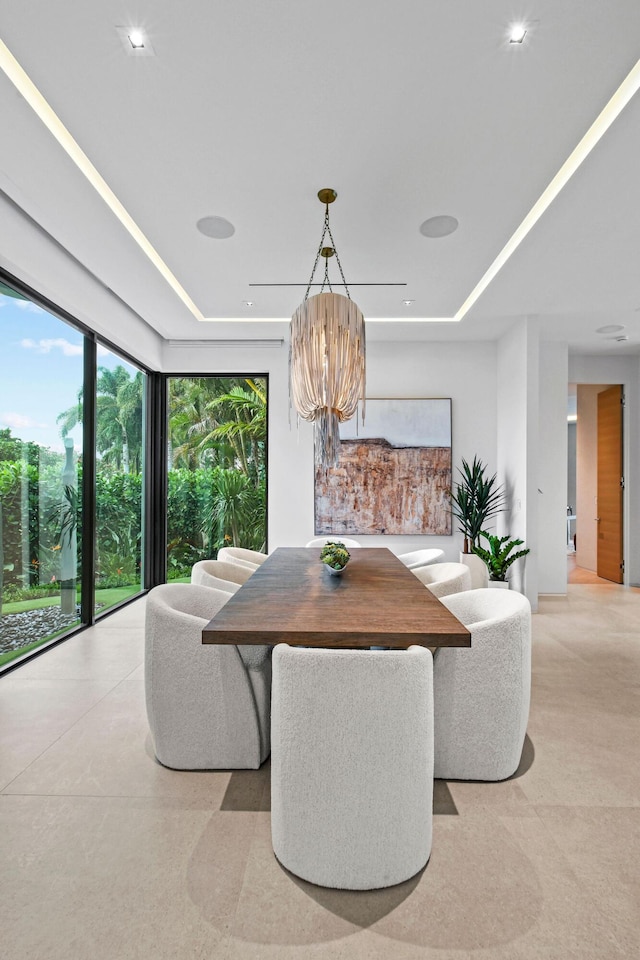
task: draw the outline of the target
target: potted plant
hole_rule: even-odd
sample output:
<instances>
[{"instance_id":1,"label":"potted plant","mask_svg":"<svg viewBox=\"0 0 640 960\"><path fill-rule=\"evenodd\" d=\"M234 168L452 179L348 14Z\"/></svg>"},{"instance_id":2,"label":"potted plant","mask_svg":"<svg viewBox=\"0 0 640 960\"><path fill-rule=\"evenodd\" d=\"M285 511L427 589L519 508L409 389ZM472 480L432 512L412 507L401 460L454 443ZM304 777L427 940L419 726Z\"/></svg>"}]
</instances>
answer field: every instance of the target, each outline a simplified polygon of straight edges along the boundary
<instances>
[{"instance_id":1,"label":"potted plant","mask_svg":"<svg viewBox=\"0 0 640 960\"><path fill-rule=\"evenodd\" d=\"M530 552L529 548L513 552L517 547L522 546L524 542L519 539L510 539L509 535L500 537L481 531L480 535L488 542L489 550L479 546L474 546L474 552L486 565L489 575L489 585L508 587L509 585L506 576L507 571L514 562Z\"/></svg>"},{"instance_id":2,"label":"potted plant","mask_svg":"<svg viewBox=\"0 0 640 960\"><path fill-rule=\"evenodd\" d=\"M457 469L461 479L454 486L451 496L452 512L459 524L458 529L464 536L464 548L459 560L471 568L473 588L486 586L486 571L483 564L476 558L475 547L479 546L479 537L487 523L505 508L506 496L503 487L497 483L497 475L489 476L486 465L475 455L471 466L463 457L462 468Z\"/></svg>"},{"instance_id":3,"label":"potted plant","mask_svg":"<svg viewBox=\"0 0 640 960\"><path fill-rule=\"evenodd\" d=\"M331 575L341 575L343 571L350 559L350 554L345 545L340 541L333 542L329 541L321 548L320 559L327 567Z\"/></svg>"}]
</instances>

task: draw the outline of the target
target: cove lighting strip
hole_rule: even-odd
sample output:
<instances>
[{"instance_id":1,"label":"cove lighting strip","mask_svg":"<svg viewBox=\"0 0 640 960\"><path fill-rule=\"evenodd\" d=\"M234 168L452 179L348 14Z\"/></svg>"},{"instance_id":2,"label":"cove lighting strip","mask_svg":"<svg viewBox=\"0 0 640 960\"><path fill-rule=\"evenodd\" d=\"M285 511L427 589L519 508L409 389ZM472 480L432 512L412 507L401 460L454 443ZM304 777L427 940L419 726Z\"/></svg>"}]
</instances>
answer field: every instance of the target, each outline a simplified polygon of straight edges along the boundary
<instances>
[{"instance_id":1,"label":"cove lighting strip","mask_svg":"<svg viewBox=\"0 0 640 960\"><path fill-rule=\"evenodd\" d=\"M526 216L476 286L469 295L455 315L453 320L460 321L472 307L530 231L580 166L640 87L640 59L627 76Z\"/></svg>"},{"instance_id":2,"label":"cove lighting strip","mask_svg":"<svg viewBox=\"0 0 640 960\"><path fill-rule=\"evenodd\" d=\"M289 318L205 318L172 272L102 177L4 43L0 38L0 67L77 167L112 211L151 262L198 321L267 322L289 322ZM640 59L624 80L480 280L453 317L385 318L367 318L367 322L458 322L463 319L527 235L632 98L640 88Z\"/></svg>"},{"instance_id":3,"label":"cove lighting strip","mask_svg":"<svg viewBox=\"0 0 640 960\"><path fill-rule=\"evenodd\" d=\"M140 248L197 320L203 321L205 318L166 264L69 132L55 112L0 38L0 66L7 76L80 171L122 224Z\"/></svg>"}]
</instances>

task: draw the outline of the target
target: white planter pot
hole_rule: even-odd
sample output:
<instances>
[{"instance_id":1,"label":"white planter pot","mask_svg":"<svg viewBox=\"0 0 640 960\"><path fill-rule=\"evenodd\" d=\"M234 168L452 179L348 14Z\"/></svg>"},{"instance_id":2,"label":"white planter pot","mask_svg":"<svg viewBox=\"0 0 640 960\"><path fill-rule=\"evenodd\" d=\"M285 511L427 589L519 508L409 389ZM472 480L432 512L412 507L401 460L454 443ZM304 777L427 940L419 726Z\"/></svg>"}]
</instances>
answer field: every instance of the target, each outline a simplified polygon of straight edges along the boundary
<instances>
[{"instance_id":1,"label":"white planter pot","mask_svg":"<svg viewBox=\"0 0 640 960\"><path fill-rule=\"evenodd\" d=\"M488 582L488 587L494 589L509 589L510 586L508 581L504 581L490 580Z\"/></svg>"},{"instance_id":2,"label":"white planter pot","mask_svg":"<svg viewBox=\"0 0 640 960\"><path fill-rule=\"evenodd\" d=\"M488 572L485 563L475 554L470 554L460 553L460 562L469 567L471 573L472 589L485 588L488 584Z\"/></svg>"}]
</instances>

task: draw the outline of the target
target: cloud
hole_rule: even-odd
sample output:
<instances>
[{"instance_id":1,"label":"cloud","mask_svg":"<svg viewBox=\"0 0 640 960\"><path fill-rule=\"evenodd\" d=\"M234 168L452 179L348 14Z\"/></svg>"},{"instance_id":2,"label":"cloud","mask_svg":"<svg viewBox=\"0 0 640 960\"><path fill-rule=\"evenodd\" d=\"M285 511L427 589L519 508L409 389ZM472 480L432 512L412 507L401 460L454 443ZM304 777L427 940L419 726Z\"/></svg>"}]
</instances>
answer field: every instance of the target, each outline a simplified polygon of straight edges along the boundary
<instances>
[{"instance_id":1,"label":"cloud","mask_svg":"<svg viewBox=\"0 0 640 960\"><path fill-rule=\"evenodd\" d=\"M83 344L74 344L63 338L33 340L33 339L26 338L20 341L20 345L26 349L32 349L41 354L48 354L55 348L59 348L65 356L79 356L83 354Z\"/></svg>"},{"instance_id":2,"label":"cloud","mask_svg":"<svg viewBox=\"0 0 640 960\"><path fill-rule=\"evenodd\" d=\"M15 298L13 301L13 305L24 311L39 314L46 313L41 307L29 300Z\"/></svg>"},{"instance_id":3,"label":"cloud","mask_svg":"<svg viewBox=\"0 0 640 960\"><path fill-rule=\"evenodd\" d=\"M44 423L39 423L27 415L13 412L7 412L5 413L0 413L0 422L5 426L14 429L37 428L42 429L47 428L48 425Z\"/></svg>"}]
</instances>

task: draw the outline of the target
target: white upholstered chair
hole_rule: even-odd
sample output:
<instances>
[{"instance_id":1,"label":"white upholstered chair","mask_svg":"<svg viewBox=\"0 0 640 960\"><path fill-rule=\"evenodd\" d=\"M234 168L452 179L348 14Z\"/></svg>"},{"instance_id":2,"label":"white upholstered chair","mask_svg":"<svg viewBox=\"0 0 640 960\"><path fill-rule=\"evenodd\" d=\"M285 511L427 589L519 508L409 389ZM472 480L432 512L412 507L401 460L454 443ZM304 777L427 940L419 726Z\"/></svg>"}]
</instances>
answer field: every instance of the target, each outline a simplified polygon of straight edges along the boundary
<instances>
[{"instance_id":1,"label":"white upholstered chair","mask_svg":"<svg viewBox=\"0 0 640 960\"><path fill-rule=\"evenodd\" d=\"M422 646L399 651L374 651L301 648L280 644L273 651L271 806L272 841L277 860L296 875L315 884L342 889L374 889L403 882L423 868L431 854L432 831L433 754L432 749L432 654Z\"/></svg>"},{"instance_id":2,"label":"white upholstered chair","mask_svg":"<svg viewBox=\"0 0 640 960\"><path fill-rule=\"evenodd\" d=\"M316 547L321 547L330 542L341 542L348 548L358 548L362 546L357 540L337 535L332 536L322 537L311 539L306 545L307 548Z\"/></svg>"},{"instance_id":3,"label":"white upholstered chair","mask_svg":"<svg viewBox=\"0 0 640 960\"><path fill-rule=\"evenodd\" d=\"M415 569L440 561L444 554L444 550L433 548L431 549L425 549L409 552L404 554L398 555L398 559L402 561L409 569Z\"/></svg>"},{"instance_id":4,"label":"white upholstered chair","mask_svg":"<svg viewBox=\"0 0 640 960\"><path fill-rule=\"evenodd\" d=\"M240 646L202 643L202 630L229 599L232 594L193 584L163 584L151 590L147 598L145 633L145 686L147 713L157 759L164 765L176 769L257 769L268 755L270 748L271 647L265 646Z\"/></svg>"},{"instance_id":5,"label":"white upholstered chair","mask_svg":"<svg viewBox=\"0 0 640 960\"><path fill-rule=\"evenodd\" d=\"M441 601L471 632L471 648L440 648L434 662L434 696L435 778L446 779L497 781L509 778L516 770L520 762L529 713L531 680L531 612L528 598L512 590L477 589L446 597Z\"/></svg>"},{"instance_id":6,"label":"white upholstered chair","mask_svg":"<svg viewBox=\"0 0 640 960\"><path fill-rule=\"evenodd\" d=\"M250 569L254 570L266 560L268 555L262 552L238 547L223 547L218 552L218 559L221 561L234 563L242 566L246 566Z\"/></svg>"},{"instance_id":7,"label":"white upholstered chair","mask_svg":"<svg viewBox=\"0 0 640 960\"><path fill-rule=\"evenodd\" d=\"M254 571L235 563L218 560L202 560L193 565L191 573L191 583L221 590L230 594L237 592L241 585L247 581Z\"/></svg>"},{"instance_id":8,"label":"white upholstered chair","mask_svg":"<svg viewBox=\"0 0 640 960\"><path fill-rule=\"evenodd\" d=\"M455 562L429 564L423 567L413 569L414 575L438 598L472 589L471 588L471 574L468 567L464 564Z\"/></svg>"}]
</instances>

